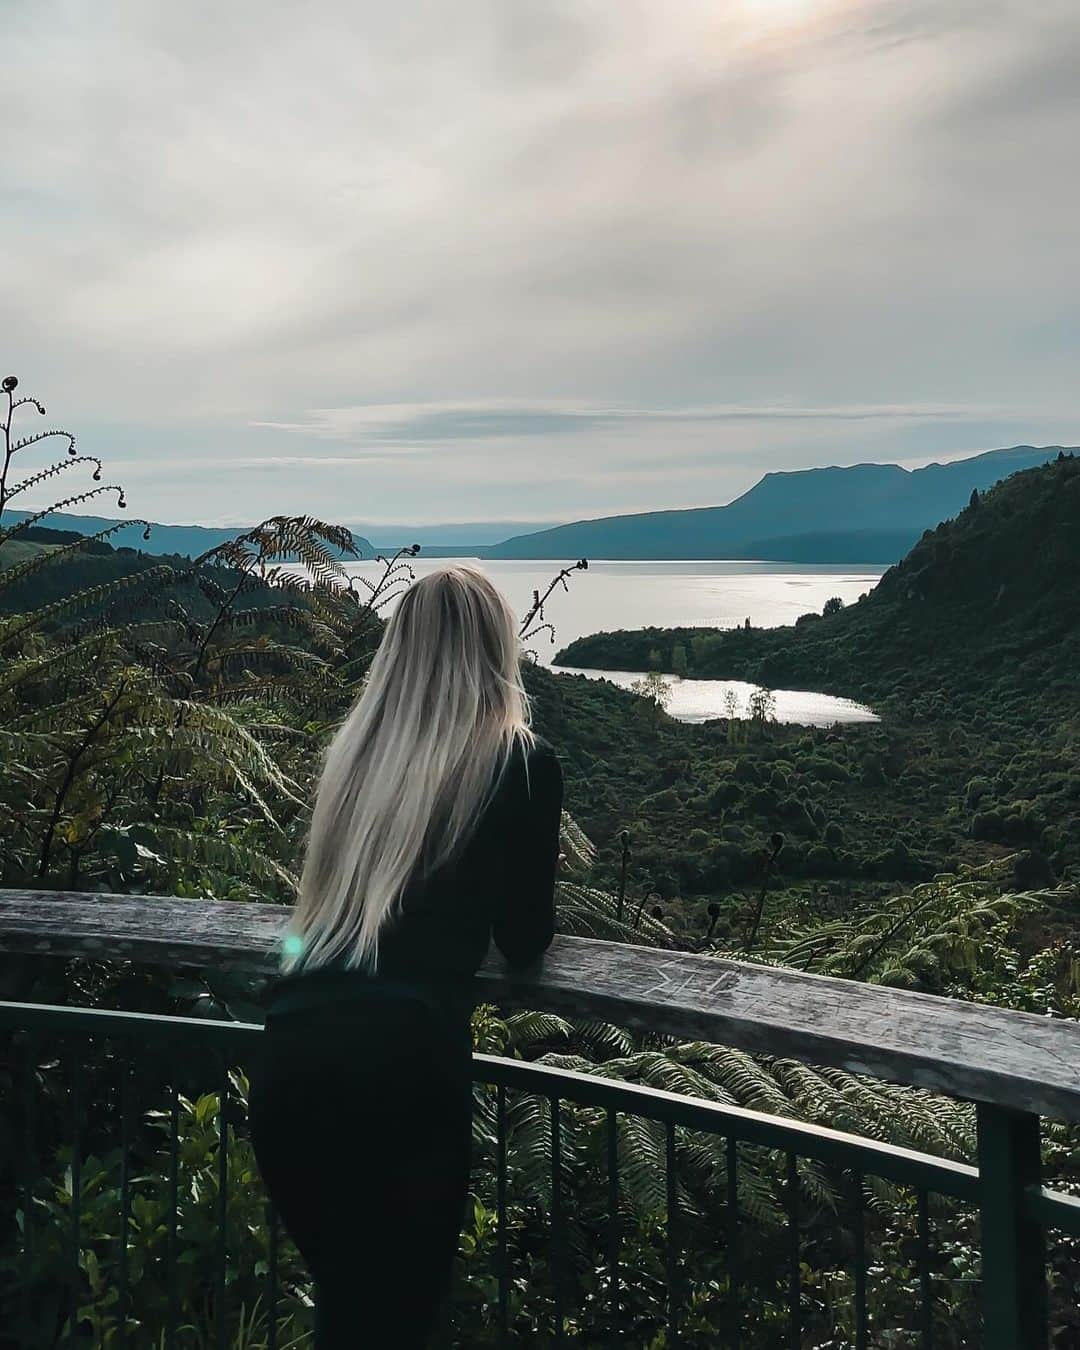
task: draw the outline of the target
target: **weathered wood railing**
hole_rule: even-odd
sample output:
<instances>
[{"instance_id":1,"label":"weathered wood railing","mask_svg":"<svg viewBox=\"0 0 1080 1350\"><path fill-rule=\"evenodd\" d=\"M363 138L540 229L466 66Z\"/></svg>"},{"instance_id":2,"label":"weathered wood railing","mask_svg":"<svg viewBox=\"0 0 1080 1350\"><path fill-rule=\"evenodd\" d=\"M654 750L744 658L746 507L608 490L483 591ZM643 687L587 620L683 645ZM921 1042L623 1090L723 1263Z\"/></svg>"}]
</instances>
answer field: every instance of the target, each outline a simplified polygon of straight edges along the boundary
<instances>
[{"instance_id":1,"label":"weathered wood railing","mask_svg":"<svg viewBox=\"0 0 1080 1350\"><path fill-rule=\"evenodd\" d=\"M1080 1123L1080 1024L911 992L691 954L559 936L535 969L514 972L490 955L477 977L477 1000L597 1018L638 1029L826 1065L931 1090L977 1103L979 1169L935 1162L958 1170L954 1179L936 1187L975 1198L981 1214L985 1344L988 1350L1039 1350L1046 1345L1045 1230L1051 1226L1080 1235L1080 1199L1045 1191L1040 1182L1040 1115ZM161 897L134 897L56 892L0 891L0 953L123 960L171 968L228 969L272 976L276 971L278 943L289 912L279 907ZM757 1138L776 1137L793 1157L795 1129L806 1135L800 1154L837 1157L854 1138L758 1116ZM655 1118L687 1123L695 1108L689 1101L669 1108L658 1093ZM608 1109L630 1109L626 1089L599 1082L578 1100L613 1092ZM749 1113L707 1103L736 1135L738 1118L747 1117L742 1138L756 1137ZM896 1155L895 1165L883 1160L879 1175L907 1167L900 1151L864 1140L866 1149ZM513 1071L492 1062L486 1081L514 1084ZM0 1026L20 1025L17 1004L0 1005Z\"/></svg>"},{"instance_id":2,"label":"weathered wood railing","mask_svg":"<svg viewBox=\"0 0 1080 1350\"><path fill-rule=\"evenodd\" d=\"M489 955L477 978L478 999L606 1019L633 1028L829 1065L978 1102L1080 1122L1080 1024L896 989L693 954L560 936L539 965L527 973L510 971L497 955ZM119 959L174 968L224 967L272 976L278 968L277 947L289 911L281 907L175 898L0 890L0 952Z\"/></svg>"}]
</instances>

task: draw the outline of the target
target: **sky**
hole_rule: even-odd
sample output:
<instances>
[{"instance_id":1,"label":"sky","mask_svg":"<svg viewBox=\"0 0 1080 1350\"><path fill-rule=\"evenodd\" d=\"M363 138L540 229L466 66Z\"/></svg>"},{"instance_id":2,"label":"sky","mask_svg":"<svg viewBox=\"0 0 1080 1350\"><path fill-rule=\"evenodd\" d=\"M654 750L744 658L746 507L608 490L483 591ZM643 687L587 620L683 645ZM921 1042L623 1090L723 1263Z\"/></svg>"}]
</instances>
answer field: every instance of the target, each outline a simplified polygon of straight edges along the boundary
<instances>
[{"instance_id":1,"label":"sky","mask_svg":"<svg viewBox=\"0 0 1080 1350\"><path fill-rule=\"evenodd\" d=\"M0 0L2 178L0 362L50 409L23 427L64 426L125 485L131 513L161 521L241 524L281 511L348 523L541 522L729 501L768 471L875 460L915 465L1015 443L1080 443L1080 215L1080 5L1072 0L624 0L324 0L310 7L270 0ZM93 487L78 465L63 478L69 493ZM20 459L28 470L49 462L37 446ZM108 495L82 509L113 515ZM29 492L11 506L47 504Z\"/></svg>"}]
</instances>

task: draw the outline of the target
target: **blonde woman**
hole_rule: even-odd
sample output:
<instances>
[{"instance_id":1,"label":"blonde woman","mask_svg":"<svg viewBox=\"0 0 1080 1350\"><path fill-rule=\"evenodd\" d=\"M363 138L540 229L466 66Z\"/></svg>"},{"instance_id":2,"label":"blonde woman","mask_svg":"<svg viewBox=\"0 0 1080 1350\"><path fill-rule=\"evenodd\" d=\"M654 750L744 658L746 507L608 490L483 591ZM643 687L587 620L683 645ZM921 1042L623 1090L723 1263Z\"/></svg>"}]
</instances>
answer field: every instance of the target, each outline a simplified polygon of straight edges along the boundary
<instances>
[{"instance_id":1,"label":"blonde woman","mask_svg":"<svg viewBox=\"0 0 1080 1350\"><path fill-rule=\"evenodd\" d=\"M458 564L422 577L404 594L388 624L362 693L329 747L317 793L298 903L285 938L283 969L269 1000L262 1059L251 1077L250 1120L256 1157L274 1205L312 1272L317 1288L316 1350L406 1350L427 1345L450 1279L468 1185L471 1130L471 981L492 939L509 963L534 962L552 942L563 777L554 751L530 730L515 618L506 600L480 571Z\"/></svg>"}]
</instances>

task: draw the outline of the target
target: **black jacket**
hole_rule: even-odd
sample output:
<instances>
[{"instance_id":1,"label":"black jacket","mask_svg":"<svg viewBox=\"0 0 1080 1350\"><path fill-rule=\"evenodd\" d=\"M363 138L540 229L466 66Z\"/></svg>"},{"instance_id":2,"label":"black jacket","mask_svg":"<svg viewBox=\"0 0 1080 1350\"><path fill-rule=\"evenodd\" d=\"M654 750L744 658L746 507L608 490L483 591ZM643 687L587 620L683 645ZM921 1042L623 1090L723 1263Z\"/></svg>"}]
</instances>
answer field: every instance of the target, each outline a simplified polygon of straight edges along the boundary
<instances>
[{"instance_id":1,"label":"black jacket","mask_svg":"<svg viewBox=\"0 0 1080 1350\"><path fill-rule=\"evenodd\" d=\"M516 751L470 839L451 861L426 878L419 877L407 888L398 913L380 929L377 982L417 984L447 993L458 1009L469 1003L471 979L482 962L492 939L509 963L523 966L536 960L549 946L555 931L554 886L558 855L563 789L561 767L552 746L540 739L527 757ZM355 981L370 981L372 976L334 964L280 977L271 991L271 1010L344 997Z\"/></svg>"}]
</instances>

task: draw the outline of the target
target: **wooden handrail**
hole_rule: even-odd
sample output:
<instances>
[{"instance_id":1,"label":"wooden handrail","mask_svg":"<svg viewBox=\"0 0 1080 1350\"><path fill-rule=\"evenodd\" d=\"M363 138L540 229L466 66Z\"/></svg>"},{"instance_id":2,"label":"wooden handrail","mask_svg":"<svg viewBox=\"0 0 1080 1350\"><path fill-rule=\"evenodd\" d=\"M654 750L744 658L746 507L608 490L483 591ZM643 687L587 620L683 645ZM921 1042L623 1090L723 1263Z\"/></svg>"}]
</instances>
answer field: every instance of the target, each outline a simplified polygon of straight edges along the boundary
<instances>
[{"instance_id":1,"label":"wooden handrail","mask_svg":"<svg viewBox=\"0 0 1080 1350\"><path fill-rule=\"evenodd\" d=\"M513 970L491 952L477 976L477 999L607 1020L630 1028L837 1067L978 1102L1080 1122L1080 1022L1050 1018L926 994L701 955L559 936L543 959L529 970ZM271 976L277 971L277 945L290 911L284 906L158 897L0 889L0 953L125 960L168 967L223 968Z\"/></svg>"}]
</instances>

